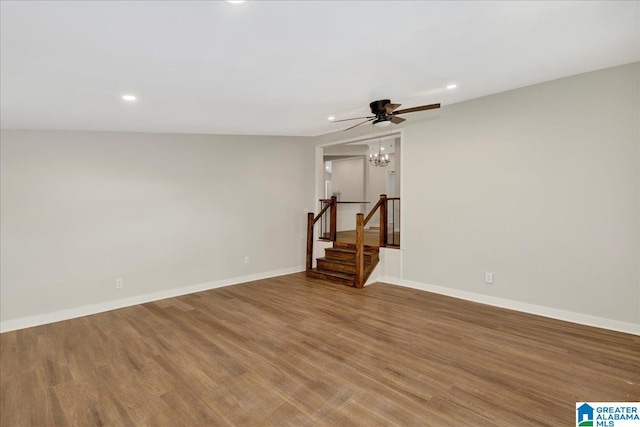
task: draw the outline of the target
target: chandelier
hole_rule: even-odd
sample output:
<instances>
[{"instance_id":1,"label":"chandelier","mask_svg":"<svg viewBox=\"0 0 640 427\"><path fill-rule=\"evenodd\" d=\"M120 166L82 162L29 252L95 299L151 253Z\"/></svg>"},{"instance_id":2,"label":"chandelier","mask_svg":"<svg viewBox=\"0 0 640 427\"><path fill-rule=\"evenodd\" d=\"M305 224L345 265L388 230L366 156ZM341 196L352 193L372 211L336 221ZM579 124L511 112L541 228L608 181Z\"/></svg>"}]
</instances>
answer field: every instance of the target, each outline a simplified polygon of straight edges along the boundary
<instances>
[{"instance_id":1,"label":"chandelier","mask_svg":"<svg viewBox=\"0 0 640 427\"><path fill-rule=\"evenodd\" d=\"M369 156L369 162L372 166L379 167L386 167L390 162L388 154L382 154L383 149L381 145L381 139L380 137L379 147L377 153L371 153Z\"/></svg>"}]
</instances>

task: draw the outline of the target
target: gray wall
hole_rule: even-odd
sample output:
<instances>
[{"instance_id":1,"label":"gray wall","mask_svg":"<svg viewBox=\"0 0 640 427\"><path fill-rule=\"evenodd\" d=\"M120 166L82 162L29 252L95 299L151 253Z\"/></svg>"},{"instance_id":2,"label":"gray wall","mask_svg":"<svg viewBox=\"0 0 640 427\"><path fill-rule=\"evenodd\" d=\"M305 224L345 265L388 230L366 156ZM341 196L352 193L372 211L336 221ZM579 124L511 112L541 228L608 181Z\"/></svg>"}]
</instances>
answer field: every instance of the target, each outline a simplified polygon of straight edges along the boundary
<instances>
[{"instance_id":1,"label":"gray wall","mask_svg":"<svg viewBox=\"0 0 640 427\"><path fill-rule=\"evenodd\" d=\"M401 275L402 280L505 299L633 324L640 324L640 161L640 101L640 64L636 63L571 77L444 107L440 110L408 116L404 127L402 159L403 257ZM315 139L317 144L365 135L368 129L327 135ZM495 283L491 286L484 283L484 271L495 272Z\"/></svg>"},{"instance_id":2,"label":"gray wall","mask_svg":"<svg viewBox=\"0 0 640 427\"><path fill-rule=\"evenodd\" d=\"M364 178L365 172L364 155L364 157L336 160L332 161L332 172L331 176L333 193L340 192L340 201L364 201Z\"/></svg>"},{"instance_id":3,"label":"gray wall","mask_svg":"<svg viewBox=\"0 0 640 427\"><path fill-rule=\"evenodd\" d=\"M368 200L371 202L370 209L373 205L378 202L380 194L386 194L387 176L389 171L395 171L395 154L390 154L389 157L390 163L385 167L377 167L372 165L367 162L367 166L369 170L369 196Z\"/></svg>"},{"instance_id":4,"label":"gray wall","mask_svg":"<svg viewBox=\"0 0 640 427\"><path fill-rule=\"evenodd\" d=\"M0 138L2 183L1 202L2 239L1 264L1 320L37 315L172 289L305 265L305 209L314 209L314 148L305 138L219 136L84 132L3 131ZM115 289L116 278L124 278L124 289ZM249 264L244 263L244 256L250 256Z\"/></svg>"},{"instance_id":5,"label":"gray wall","mask_svg":"<svg viewBox=\"0 0 640 427\"><path fill-rule=\"evenodd\" d=\"M404 144L404 234L404 279L432 284L631 323L639 323L639 222L640 218L639 155L639 87L640 65L636 64L576 76L445 107L435 119L407 126ZM495 284L483 284L486 270L495 272Z\"/></svg>"},{"instance_id":6,"label":"gray wall","mask_svg":"<svg viewBox=\"0 0 640 427\"><path fill-rule=\"evenodd\" d=\"M366 207L365 215L372 209L379 200L381 194L387 194L387 188L386 190L388 172L396 170L396 158L395 154L390 154L389 157L390 163L385 167L377 167L372 165L367 162L367 166L369 170L369 194L368 201L370 202ZM379 211L376 211L367 225L373 227L379 227Z\"/></svg>"}]
</instances>

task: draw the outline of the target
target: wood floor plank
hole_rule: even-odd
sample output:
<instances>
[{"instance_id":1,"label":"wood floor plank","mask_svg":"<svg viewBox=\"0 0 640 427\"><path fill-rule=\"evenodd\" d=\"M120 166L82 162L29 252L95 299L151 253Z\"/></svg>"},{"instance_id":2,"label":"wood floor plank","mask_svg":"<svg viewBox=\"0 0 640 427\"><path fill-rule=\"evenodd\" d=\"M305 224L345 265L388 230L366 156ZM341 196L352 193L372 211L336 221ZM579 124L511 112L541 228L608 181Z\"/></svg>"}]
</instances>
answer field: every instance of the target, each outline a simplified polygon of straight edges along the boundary
<instances>
[{"instance_id":1,"label":"wood floor plank","mask_svg":"<svg viewBox=\"0 0 640 427\"><path fill-rule=\"evenodd\" d=\"M65 426L69 425L168 426L184 425L345 426L411 426L415 425L542 426L573 425L576 401L640 401L640 339L636 336L569 323L376 282L360 290L311 279L300 273L187 295L0 335L0 426Z\"/></svg>"}]
</instances>

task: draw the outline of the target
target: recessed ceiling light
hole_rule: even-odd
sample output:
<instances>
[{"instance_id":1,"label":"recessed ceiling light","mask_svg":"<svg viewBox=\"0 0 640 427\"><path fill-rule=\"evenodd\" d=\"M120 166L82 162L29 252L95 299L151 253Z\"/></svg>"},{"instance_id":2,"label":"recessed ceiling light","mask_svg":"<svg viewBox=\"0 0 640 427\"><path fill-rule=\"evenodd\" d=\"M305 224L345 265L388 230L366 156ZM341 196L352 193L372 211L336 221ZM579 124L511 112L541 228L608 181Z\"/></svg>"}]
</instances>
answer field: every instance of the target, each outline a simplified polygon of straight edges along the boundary
<instances>
[{"instance_id":1,"label":"recessed ceiling light","mask_svg":"<svg viewBox=\"0 0 640 427\"><path fill-rule=\"evenodd\" d=\"M237 5L242 4L246 2L246 0L224 0L225 2L230 4Z\"/></svg>"},{"instance_id":2,"label":"recessed ceiling light","mask_svg":"<svg viewBox=\"0 0 640 427\"><path fill-rule=\"evenodd\" d=\"M453 89L455 89L457 86L457 84L451 84L446 87L446 88L450 90Z\"/></svg>"},{"instance_id":3,"label":"recessed ceiling light","mask_svg":"<svg viewBox=\"0 0 640 427\"><path fill-rule=\"evenodd\" d=\"M331 121L335 120L335 116L330 116L329 115L328 120Z\"/></svg>"},{"instance_id":4,"label":"recessed ceiling light","mask_svg":"<svg viewBox=\"0 0 640 427\"><path fill-rule=\"evenodd\" d=\"M124 101L133 102L137 100L137 97L134 95L123 95L122 98Z\"/></svg>"}]
</instances>

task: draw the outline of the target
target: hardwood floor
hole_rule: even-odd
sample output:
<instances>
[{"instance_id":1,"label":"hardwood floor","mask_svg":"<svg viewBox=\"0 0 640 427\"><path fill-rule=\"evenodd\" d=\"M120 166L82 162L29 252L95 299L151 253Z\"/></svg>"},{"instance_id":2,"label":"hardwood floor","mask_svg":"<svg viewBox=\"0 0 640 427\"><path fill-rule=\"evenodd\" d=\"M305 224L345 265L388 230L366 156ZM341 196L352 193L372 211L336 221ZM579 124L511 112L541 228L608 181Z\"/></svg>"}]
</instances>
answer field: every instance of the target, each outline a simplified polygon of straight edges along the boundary
<instances>
[{"instance_id":1,"label":"hardwood floor","mask_svg":"<svg viewBox=\"0 0 640 427\"><path fill-rule=\"evenodd\" d=\"M341 426L566 426L575 425L575 401L640 401L640 338L487 306L387 284L375 284L360 290L307 278L301 273L208 291L0 335L0 426L132 425L175 426L314 425Z\"/></svg>"}]
</instances>

